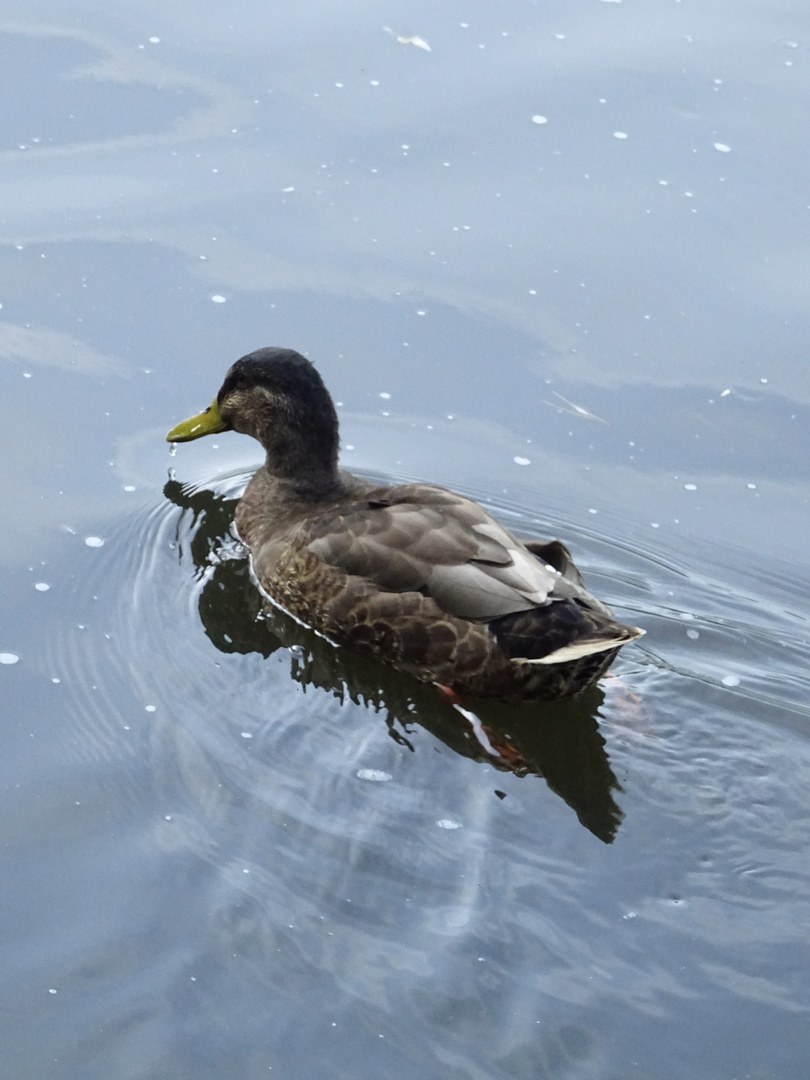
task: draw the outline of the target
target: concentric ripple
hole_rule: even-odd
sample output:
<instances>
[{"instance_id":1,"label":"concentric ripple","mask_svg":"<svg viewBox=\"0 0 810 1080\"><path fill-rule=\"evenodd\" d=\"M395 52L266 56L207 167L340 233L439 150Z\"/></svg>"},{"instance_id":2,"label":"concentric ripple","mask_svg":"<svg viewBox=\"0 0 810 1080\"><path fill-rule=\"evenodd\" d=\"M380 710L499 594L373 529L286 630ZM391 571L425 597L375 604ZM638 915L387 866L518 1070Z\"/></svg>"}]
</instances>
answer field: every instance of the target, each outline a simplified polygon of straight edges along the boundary
<instances>
[{"instance_id":1,"label":"concentric ripple","mask_svg":"<svg viewBox=\"0 0 810 1080\"><path fill-rule=\"evenodd\" d=\"M530 997L564 1018L564 1001L599 1010L619 1031L627 1014L666 1015L672 999L699 1000L707 981L715 994L734 994L761 1010L762 996L792 1010L799 995L790 978L756 976L756 933L747 930L734 954L718 953L716 910L734 911L772 895L771 877L791 873L789 838L801 826L802 804L789 785L810 781L810 757L796 737L789 751L773 735L807 725L807 598L777 567L720 571L707 551L691 552L702 571L688 571L667 550L647 551L554 520L541 530L523 508L486 501L519 534L563 535L597 595L649 631L641 647L624 650L611 679L573 703L523 709L498 707L465 716L405 677L347 655L275 611L264 611L243 551L228 529L247 474L236 472L192 488L170 480L159 505L105 527L106 544L73 571L74 610L52 633L49 666L63 674L65 723L73 729L76 757L108 776L109 795L145 825L143 838L171 862L203 867L205 925L189 926L184 949L200 956L214 951L224 965L237 954L273 992L274 1024L297 1023L291 983L349 1028L361 1010L383 1034L404 1023L433 1034L421 1050L424 1070L440 1045L471 1074L472 1061L486 1059L507 1016L515 1045L533 1045L538 1037ZM463 1025L469 963L490 963L485 1021ZM785 912L779 940L800 945L801 912ZM762 852L762 877L747 877L751 851ZM784 868L768 852L785 851Z\"/></svg>"}]
</instances>

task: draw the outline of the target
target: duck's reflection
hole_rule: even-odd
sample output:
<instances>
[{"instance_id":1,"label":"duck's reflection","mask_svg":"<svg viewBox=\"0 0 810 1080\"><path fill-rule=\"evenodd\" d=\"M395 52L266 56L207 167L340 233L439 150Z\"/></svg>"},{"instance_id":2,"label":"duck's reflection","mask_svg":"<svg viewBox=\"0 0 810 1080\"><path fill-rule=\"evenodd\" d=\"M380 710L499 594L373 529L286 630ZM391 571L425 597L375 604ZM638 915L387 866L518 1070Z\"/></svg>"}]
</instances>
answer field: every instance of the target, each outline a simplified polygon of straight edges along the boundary
<instances>
[{"instance_id":1,"label":"duck's reflection","mask_svg":"<svg viewBox=\"0 0 810 1080\"><path fill-rule=\"evenodd\" d=\"M569 702L511 705L488 701L465 701L463 709L443 698L437 689L387 667L334 646L264 601L251 579L247 559L234 544L229 531L238 499L168 481L164 489L165 497L183 510L177 529L178 550L191 556L198 576L206 576L199 600L199 612L207 636L220 651L269 655L281 648L291 652L291 677L305 686L311 685L384 714L392 737L413 749L408 737L414 724L424 727L457 753L520 776L540 776L574 810L581 823L605 843L612 843L623 816L613 794L622 790L611 769L596 717L605 695L597 685ZM187 511L193 515L191 523L183 520Z\"/></svg>"}]
</instances>

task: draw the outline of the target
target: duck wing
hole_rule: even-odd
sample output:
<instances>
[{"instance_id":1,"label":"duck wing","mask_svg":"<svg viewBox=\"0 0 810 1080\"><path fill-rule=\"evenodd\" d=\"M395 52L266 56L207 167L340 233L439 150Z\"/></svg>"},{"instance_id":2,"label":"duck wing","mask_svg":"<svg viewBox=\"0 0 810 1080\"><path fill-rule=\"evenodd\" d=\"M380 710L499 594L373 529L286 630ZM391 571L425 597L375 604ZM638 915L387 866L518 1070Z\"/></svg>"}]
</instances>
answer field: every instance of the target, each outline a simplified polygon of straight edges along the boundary
<instances>
[{"instance_id":1,"label":"duck wing","mask_svg":"<svg viewBox=\"0 0 810 1080\"><path fill-rule=\"evenodd\" d=\"M437 486L422 484L403 485L372 490L360 498L326 511L302 525L308 548L326 563L371 582L376 588L390 592L420 591L430 596L445 613L472 621L488 621L576 596L593 600L579 585L579 575L564 576L553 564L532 553L476 502ZM551 546L548 554L559 554Z\"/></svg>"}]
</instances>

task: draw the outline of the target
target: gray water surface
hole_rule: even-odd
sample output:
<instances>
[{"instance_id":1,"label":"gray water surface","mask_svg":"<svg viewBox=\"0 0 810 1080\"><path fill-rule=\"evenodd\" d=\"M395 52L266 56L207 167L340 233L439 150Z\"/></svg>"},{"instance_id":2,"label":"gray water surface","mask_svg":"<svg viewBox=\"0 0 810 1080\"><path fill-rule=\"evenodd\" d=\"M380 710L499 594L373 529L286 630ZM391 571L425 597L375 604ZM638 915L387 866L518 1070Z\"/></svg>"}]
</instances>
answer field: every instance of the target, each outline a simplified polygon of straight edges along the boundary
<instances>
[{"instance_id":1,"label":"gray water surface","mask_svg":"<svg viewBox=\"0 0 810 1080\"><path fill-rule=\"evenodd\" d=\"M33 0L0 25L0 389L2 393L0 688L3 715L0 1072L18 1080L309 1077L799 1080L807 1075L810 769L808 647L808 211L806 128L810 15L800 3L647 3L389 4L232 5L62 4ZM343 654L261 604L229 526L235 501L261 454L247 439L228 433L169 453L164 432L211 399L231 361L261 344L291 345L314 359L339 404L343 465L383 480L428 479L473 494L519 535L563 538L595 592L648 635L621 655L610 678L575 702L525 709L488 706L471 721L410 680Z\"/></svg>"}]
</instances>

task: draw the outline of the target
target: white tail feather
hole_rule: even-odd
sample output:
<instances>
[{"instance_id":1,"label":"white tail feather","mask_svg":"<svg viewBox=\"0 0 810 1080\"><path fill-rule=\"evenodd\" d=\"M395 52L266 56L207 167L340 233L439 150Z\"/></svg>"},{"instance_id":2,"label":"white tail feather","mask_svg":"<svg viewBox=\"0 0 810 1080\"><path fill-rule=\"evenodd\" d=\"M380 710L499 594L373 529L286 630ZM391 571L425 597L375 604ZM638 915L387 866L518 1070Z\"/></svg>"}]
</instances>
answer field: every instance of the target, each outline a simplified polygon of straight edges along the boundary
<instances>
[{"instance_id":1,"label":"white tail feather","mask_svg":"<svg viewBox=\"0 0 810 1080\"><path fill-rule=\"evenodd\" d=\"M550 665L562 663L600 652L620 647L635 639L644 635L646 631L634 627L632 635L628 634L612 639L585 640L564 646L541 658L535 659L529 659L515 658L515 662L523 664L537 664Z\"/></svg>"}]
</instances>

